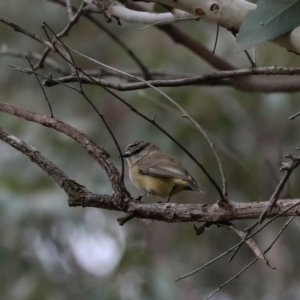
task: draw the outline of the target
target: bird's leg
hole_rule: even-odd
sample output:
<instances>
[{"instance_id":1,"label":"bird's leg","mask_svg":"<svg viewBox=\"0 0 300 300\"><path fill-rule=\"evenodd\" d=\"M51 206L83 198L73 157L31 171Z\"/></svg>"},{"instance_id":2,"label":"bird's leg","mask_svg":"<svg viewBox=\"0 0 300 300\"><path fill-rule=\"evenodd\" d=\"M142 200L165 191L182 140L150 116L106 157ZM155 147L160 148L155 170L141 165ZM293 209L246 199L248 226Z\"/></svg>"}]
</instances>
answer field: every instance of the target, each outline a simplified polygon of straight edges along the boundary
<instances>
[{"instance_id":1,"label":"bird's leg","mask_svg":"<svg viewBox=\"0 0 300 300\"><path fill-rule=\"evenodd\" d=\"M143 197L147 195L147 192L145 192L145 193L141 195L134 199L137 201L141 201Z\"/></svg>"},{"instance_id":2,"label":"bird's leg","mask_svg":"<svg viewBox=\"0 0 300 300\"><path fill-rule=\"evenodd\" d=\"M173 186L173 187L169 195L168 199L166 203L170 203L169 202L171 198L172 194L176 188L176 186Z\"/></svg>"}]
</instances>

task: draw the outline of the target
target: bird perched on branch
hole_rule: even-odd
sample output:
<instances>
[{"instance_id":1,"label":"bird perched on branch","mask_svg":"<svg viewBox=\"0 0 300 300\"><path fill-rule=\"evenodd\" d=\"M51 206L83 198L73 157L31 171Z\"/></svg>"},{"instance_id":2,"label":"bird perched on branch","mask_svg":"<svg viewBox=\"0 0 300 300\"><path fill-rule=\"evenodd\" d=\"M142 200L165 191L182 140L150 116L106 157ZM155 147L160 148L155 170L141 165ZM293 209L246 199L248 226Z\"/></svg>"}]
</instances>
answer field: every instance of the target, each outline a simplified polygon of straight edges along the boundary
<instances>
[{"instance_id":1,"label":"bird perched on branch","mask_svg":"<svg viewBox=\"0 0 300 300\"><path fill-rule=\"evenodd\" d=\"M206 194L200 187L198 183L176 158L164 152L156 145L147 141L138 141L128 145L122 157L126 158L128 163L130 180L136 187L145 192L145 193L136 198L136 200L141 200L143 196L149 194L163 198L168 198L167 202L169 202L171 197L172 196L184 190L191 190Z\"/></svg>"}]
</instances>

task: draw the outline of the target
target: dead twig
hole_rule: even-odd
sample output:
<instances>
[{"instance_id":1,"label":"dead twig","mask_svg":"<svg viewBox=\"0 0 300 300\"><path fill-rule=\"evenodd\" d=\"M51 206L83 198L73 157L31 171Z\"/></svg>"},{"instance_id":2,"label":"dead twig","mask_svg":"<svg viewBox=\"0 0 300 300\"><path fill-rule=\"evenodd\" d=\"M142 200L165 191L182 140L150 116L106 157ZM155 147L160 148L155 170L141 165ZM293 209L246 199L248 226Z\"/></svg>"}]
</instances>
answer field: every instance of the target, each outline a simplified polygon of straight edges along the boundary
<instances>
[{"instance_id":1,"label":"dead twig","mask_svg":"<svg viewBox=\"0 0 300 300\"><path fill-rule=\"evenodd\" d=\"M225 256L229 253L236 249L236 247L243 244L247 239L251 238L255 235L261 231L272 222L287 212L300 204L300 201L299 201L292 205L282 212L275 215L262 226L250 235L247 237L221 254L203 265L200 267L188 273L177 278L175 281L178 281L188 277L202 270L220 259ZM299 212L297 209L297 214L299 214ZM207 222L211 222L208 219ZM274 213L274 210L271 212Z\"/></svg>"},{"instance_id":2,"label":"dead twig","mask_svg":"<svg viewBox=\"0 0 300 300\"><path fill-rule=\"evenodd\" d=\"M207 296L205 300L208 300L222 288L229 284L232 281L237 278L243 273L251 266L259 260L259 258L257 257L253 260L240 271L232 277L222 284L209 295ZM284 231L290 223L294 218L294 216L287 221L277 235L274 240L270 245L263 253L264 254L266 254L273 246L280 236Z\"/></svg>"}]
</instances>

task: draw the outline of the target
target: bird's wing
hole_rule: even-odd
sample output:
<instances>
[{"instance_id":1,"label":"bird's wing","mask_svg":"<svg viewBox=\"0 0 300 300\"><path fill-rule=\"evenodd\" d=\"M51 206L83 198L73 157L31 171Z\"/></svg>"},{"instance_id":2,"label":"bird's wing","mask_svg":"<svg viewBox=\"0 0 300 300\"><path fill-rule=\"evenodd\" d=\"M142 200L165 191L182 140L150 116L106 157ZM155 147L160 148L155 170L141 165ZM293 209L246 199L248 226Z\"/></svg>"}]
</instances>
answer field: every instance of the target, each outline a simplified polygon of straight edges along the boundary
<instances>
[{"instance_id":1,"label":"bird's wing","mask_svg":"<svg viewBox=\"0 0 300 300\"><path fill-rule=\"evenodd\" d=\"M156 177L170 177L182 179L187 181L191 181L195 180L193 178L182 165L176 164L172 162L163 160L153 164L143 164L139 166L139 173L143 175L146 175Z\"/></svg>"},{"instance_id":2,"label":"bird's wing","mask_svg":"<svg viewBox=\"0 0 300 300\"><path fill-rule=\"evenodd\" d=\"M186 169L174 158L170 156L167 160L162 158L159 162L153 163L149 163L148 161L140 162L139 166L138 171L141 175L146 175L156 177L169 177L181 179L186 181L188 185L189 189L200 192L206 194L200 187L198 183ZM171 162L170 160L171 157Z\"/></svg>"}]
</instances>

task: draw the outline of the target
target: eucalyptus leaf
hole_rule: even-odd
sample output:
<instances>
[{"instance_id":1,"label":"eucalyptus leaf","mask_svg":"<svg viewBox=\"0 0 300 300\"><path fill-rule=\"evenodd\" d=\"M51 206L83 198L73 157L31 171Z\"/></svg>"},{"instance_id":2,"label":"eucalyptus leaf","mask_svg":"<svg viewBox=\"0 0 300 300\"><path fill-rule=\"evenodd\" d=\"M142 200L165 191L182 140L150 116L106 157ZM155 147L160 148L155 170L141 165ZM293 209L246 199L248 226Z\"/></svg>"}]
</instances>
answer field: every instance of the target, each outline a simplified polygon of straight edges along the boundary
<instances>
[{"instance_id":1,"label":"eucalyptus leaf","mask_svg":"<svg viewBox=\"0 0 300 300\"><path fill-rule=\"evenodd\" d=\"M275 38L294 29L300 25L300 0L260 0L257 4L257 8L254 10L249 12L242 24L238 35L237 42L242 50L250 48L256 45Z\"/></svg>"}]
</instances>

